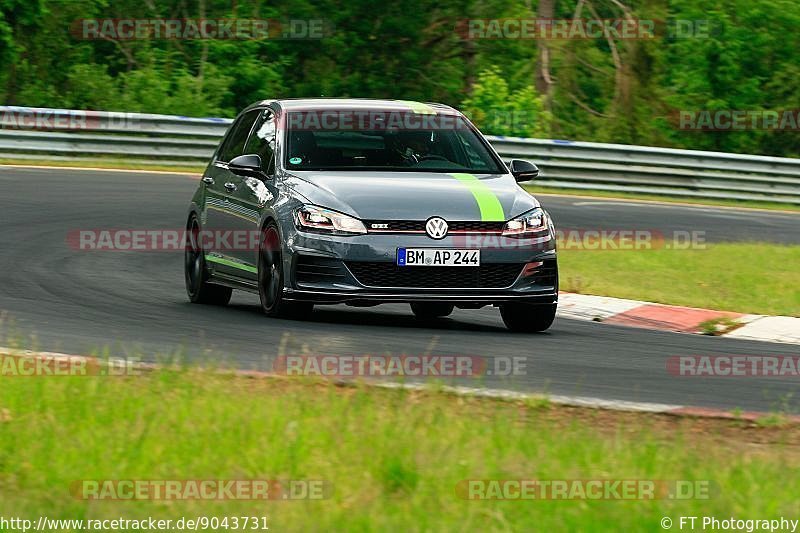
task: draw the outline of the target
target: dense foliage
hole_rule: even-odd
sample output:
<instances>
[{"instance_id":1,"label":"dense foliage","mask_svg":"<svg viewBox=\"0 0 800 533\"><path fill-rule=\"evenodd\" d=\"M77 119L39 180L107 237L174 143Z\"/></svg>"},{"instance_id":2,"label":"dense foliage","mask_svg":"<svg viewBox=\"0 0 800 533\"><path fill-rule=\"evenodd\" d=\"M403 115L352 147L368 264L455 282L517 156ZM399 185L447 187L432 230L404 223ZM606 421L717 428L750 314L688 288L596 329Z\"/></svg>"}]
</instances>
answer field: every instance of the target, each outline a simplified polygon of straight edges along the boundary
<instances>
[{"instance_id":1,"label":"dense foliage","mask_svg":"<svg viewBox=\"0 0 800 533\"><path fill-rule=\"evenodd\" d=\"M487 133L682 147L791 156L800 156L800 134L786 131L683 131L676 126L679 110L796 110L800 93L800 3L790 0L430 0L384 1L285 0L276 4L247 0L0 0L0 94L4 104L171 113L198 116L230 116L253 100L276 97L333 96L384 97L443 102L466 109ZM205 18L324 19L327 30L324 39L271 39L227 40L189 39L87 40L74 35L75 21L92 18ZM467 39L462 27L466 18L524 18L642 19L663 21L655 39ZM674 35L677 20L709 21L702 31Z\"/></svg>"}]
</instances>

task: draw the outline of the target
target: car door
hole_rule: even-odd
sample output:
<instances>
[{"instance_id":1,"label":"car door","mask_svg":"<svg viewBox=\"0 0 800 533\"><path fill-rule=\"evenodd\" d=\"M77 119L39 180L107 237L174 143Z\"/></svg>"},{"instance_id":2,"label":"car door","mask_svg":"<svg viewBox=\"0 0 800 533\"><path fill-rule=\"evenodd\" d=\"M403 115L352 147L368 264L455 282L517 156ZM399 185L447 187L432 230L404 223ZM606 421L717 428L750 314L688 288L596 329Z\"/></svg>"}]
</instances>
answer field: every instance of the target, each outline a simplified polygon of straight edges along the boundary
<instances>
[{"instance_id":1,"label":"car door","mask_svg":"<svg viewBox=\"0 0 800 533\"><path fill-rule=\"evenodd\" d=\"M273 202L277 195L274 178L275 164L276 121L273 111L269 109L263 109L256 120L243 150L243 154L255 154L261 157L263 178L243 176L238 177L236 190L230 193L230 209L236 214L235 226L237 235L247 235L249 246L245 247L237 246L232 254L236 259L250 268L242 273L245 277L253 279L257 277L254 270L257 265L257 247L259 226L262 210Z\"/></svg>"},{"instance_id":2,"label":"car door","mask_svg":"<svg viewBox=\"0 0 800 533\"><path fill-rule=\"evenodd\" d=\"M263 110L257 109L246 112L237 119L229 131L214 161L205 174L203 180L206 185L205 219L204 228L210 237L206 239L206 257L215 272L240 275L243 271L233 260L236 244L233 238L237 223L237 218L240 214L231 203L231 197L241 185L241 178L228 170L230 160L242 154L250 132L255 121Z\"/></svg>"}]
</instances>

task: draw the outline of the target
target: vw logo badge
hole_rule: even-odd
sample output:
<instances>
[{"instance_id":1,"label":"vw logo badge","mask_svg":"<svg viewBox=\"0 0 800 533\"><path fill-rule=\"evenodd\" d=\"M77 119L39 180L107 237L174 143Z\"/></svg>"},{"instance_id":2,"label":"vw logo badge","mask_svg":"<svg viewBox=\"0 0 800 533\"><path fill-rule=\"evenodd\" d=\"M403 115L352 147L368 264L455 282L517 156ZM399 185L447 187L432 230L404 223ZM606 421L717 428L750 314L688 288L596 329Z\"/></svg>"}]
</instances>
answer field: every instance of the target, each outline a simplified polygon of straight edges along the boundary
<instances>
[{"instance_id":1,"label":"vw logo badge","mask_svg":"<svg viewBox=\"0 0 800 533\"><path fill-rule=\"evenodd\" d=\"M436 239L440 239L444 238L447 234L448 230L448 224L443 218L439 217L433 217L427 220L425 227L426 231L430 238Z\"/></svg>"}]
</instances>

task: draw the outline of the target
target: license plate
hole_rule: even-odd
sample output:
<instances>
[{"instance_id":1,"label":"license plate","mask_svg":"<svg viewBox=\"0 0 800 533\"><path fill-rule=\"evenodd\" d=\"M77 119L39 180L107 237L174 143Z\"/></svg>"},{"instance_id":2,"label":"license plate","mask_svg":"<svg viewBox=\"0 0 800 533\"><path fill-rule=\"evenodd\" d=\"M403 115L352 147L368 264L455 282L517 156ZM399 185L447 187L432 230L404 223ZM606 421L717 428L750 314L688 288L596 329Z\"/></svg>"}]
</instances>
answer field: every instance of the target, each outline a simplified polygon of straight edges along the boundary
<instances>
[{"instance_id":1,"label":"license plate","mask_svg":"<svg viewBox=\"0 0 800 533\"><path fill-rule=\"evenodd\" d=\"M433 249L429 248L415 249L398 248L397 253L397 266L463 266L467 267L480 265L480 250L442 249Z\"/></svg>"}]
</instances>

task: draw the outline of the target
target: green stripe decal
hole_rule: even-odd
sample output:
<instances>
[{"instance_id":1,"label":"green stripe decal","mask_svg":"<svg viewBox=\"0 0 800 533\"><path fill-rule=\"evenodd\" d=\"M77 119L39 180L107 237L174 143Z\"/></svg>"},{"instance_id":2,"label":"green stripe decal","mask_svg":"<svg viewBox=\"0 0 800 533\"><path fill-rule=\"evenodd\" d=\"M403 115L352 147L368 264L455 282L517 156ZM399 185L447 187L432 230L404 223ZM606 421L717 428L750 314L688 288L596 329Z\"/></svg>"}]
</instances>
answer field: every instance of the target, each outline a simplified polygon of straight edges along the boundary
<instances>
[{"instance_id":1,"label":"green stripe decal","mask_svg":"<svg viewBox=\"0 0 800 533\"><path fill-rule=\"evenodd\" d=\"M246 264L215 256L207 255L206 258L207 261L220 264L229 266L243 270L253 273L258 273L257 268Z\"/></svg>"},{"instance_id":2,"label":"green stripe decal","mask_svg":"<svg viewBox=\"0 0 800 533\"><path fill-rule=\"evenodd\" d=\"M505 215L501 204L499 200L489 187L475 176L467 173L453 173L449 175L465 184L473 195L479 207L482 221L505 221Z\"/></svg>"}]
</instances>

